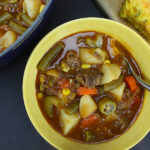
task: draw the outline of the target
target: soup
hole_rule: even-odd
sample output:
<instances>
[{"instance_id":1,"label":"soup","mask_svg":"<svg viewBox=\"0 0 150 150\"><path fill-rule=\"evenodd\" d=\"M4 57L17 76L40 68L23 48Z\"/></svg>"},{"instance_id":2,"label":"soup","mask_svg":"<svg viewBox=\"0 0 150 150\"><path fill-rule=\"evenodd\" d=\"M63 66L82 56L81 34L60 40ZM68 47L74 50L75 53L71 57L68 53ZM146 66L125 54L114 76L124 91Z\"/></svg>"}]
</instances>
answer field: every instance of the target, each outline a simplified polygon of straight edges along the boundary
<instances>
[{"instance_id":1,"label":"soup","mask_svg":"<svg viewBox=\"0 0 150 150\"><path fill-rule=\"evenodd\" d=\"M38 70L36 80L36 95L39 106L43 115L50 125L58 132L67 138L84 143L98 143L114 139L115 138L123 133L133 124L137 117L142 106L143 94L143 89L137 82L133 76L126 62L123 57L124 56L128 59L134 68L137 74L141 75L139 68L132 56L122 44L112 37L104 33L100 33L91 31L86 32L77 33L64 38L55 44L41 60L37 66Z\"/></svg>"},{"instance_id":2,"label":"soup","mask_svg":"<svg viewBox=\"0 0 150 150\"><path fill-rule=\"evenodd\" d=\"M45 0L1 0L0 3L0 52L4 51L7 48L17 40L32 24L39 14L40 13L41 13L47 1Z\"/></svg>"}]
</instances>

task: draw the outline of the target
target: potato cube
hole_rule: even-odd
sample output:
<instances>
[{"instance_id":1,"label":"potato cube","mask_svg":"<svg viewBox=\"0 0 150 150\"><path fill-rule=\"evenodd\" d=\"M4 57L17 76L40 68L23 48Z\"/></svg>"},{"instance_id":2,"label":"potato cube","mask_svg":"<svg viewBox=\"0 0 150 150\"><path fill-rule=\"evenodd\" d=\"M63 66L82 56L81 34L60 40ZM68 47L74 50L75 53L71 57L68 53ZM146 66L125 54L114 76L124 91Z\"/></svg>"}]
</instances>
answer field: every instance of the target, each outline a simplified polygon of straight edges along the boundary
<instances>
[{"instance_id":1,"label":"potato cube","mask_svg":"<svg viewBox=\"0 0 150 150\"><path fill-rule=\"evenodd\" d=\"M72 129L77 125L80 119L80 115L78 113L72 114L65 113L67 112L63 109L61 109L60 114L60 120L63 125L62 127L64 135L67 135L71 130Z\"/></svg>"},{"instance_id":2,"label":"potato cube","mask_svg":"<svg viewBox=\"0 0 150 150\"><path fill-rule=\"evenodd\" d=\"M86 118L87 117L97 110L97 106L95 102L94 101L91 96L87 95L85 95L81 97L79 106L80 114L81 118Z\"/></svg>"}]
</instances>

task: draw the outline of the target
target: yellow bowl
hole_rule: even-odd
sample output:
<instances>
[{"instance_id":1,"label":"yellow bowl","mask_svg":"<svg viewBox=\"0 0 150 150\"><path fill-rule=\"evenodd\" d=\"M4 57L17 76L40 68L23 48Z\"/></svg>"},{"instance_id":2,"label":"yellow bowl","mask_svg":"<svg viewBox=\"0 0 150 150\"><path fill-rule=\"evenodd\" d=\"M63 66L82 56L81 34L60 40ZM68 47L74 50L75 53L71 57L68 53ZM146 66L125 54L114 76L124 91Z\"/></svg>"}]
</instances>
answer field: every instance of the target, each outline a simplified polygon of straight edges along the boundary
<instances>
[{"instance_id":1,"label":"yellow bowl","mask_svg":"<svg viewBox=\"0 0 150 150\"><path fill-rule=\"evenodd\" d=\"M49 49L53 44L65 37L73 33L92 30L93 31L103 32L113 37L122 43L130 52L136 60L145 78L150 80L150 66L149 68L150 60L150 48L148 44L135 32L127 27L119 23L110 20L97 18L83 18L66 23L58 27L46 35L39 43L35 48L30 57L26 66L23 82L23 94L25 106L30 119L32 123L37 130L46 141L55 147L59 149L68 150L100 150L98 149L105 150L124 150L130 148L136 144L149 132L150 128L150 92L145 90L143 107L140 114L135 122L129 130L119 137L111 141L98 144L82 144L65 138L55 131L47 122L44 118L39 108L36 98L35 87L35 83L37 71L36 66L43 56Z\"/></svg>"}]
</instances>

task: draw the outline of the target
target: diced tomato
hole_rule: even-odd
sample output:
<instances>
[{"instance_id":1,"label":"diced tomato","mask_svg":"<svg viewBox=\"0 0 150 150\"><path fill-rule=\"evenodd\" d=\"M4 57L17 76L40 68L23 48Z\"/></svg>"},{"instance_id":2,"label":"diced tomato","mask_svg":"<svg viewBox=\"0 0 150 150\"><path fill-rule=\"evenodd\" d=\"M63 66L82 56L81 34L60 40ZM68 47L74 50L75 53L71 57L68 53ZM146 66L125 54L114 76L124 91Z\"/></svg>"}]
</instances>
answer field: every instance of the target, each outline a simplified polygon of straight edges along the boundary
<instances>
[{"instance_id":1,"label":"diced tomato","mask_svg":"<svg viewBox=\"0 0 150 150\"><path fill-rule=\"evenodd\" d=\"M97 89L95 88L90 89L83 87L79 87L77 90L77 94L80 95L96 95L97 93Z\"/></svg>"},{"instance_id":2,"label":"diced tomato","mask_svg":"<svg viewBox=\"0 0 150 150\"><path fill-rule=\"evenodd\" d=\"M88 127L92 125L100 120L100 116L98 114L94 114L82 120L81 123L82 127L84 128Z\"/></svg>"},{"instance_id":3,"label":"diced tomato","mask_svg":"<svg viewBox=\"0 0 150 150\"><path fill-rule=\"evenodd\" d=\"M130 76L126 76L125 79L126 82L132 92L135 92L137 90L138 86L137 86L135 78L131 75Z\"/></svg>"},{"instance_id":4,"label":"diced tomato","mask_svg":"<svg viewBox=\"0 0 150 150\"><path fill-rule=\"evenodd\" d=\"M64 88L68 88L70 85L70 81L65 79L62 79L58 81L59 88L63 89Z\"/></svg>"}]
</instances>

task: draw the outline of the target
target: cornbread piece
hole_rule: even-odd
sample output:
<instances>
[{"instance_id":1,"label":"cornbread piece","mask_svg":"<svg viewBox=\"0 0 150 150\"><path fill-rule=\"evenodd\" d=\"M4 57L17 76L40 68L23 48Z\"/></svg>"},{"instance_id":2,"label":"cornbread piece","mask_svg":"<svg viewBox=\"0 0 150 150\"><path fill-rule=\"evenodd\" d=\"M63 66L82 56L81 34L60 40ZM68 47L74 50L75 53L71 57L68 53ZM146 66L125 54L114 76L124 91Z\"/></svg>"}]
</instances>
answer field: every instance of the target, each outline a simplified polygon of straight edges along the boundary
<instances>
[{"instance_id":1,"label":"cornbread piece","mask_svg":"<svg viewBox=\"0 0 150 150\"><path fill-rule=\"evenodd\" d=\"M120 17L128 21L129 22L137 29L147 38L150 39L150 0L125 0L123 3L119 13Z\"/></svg>"}]
</instances>

